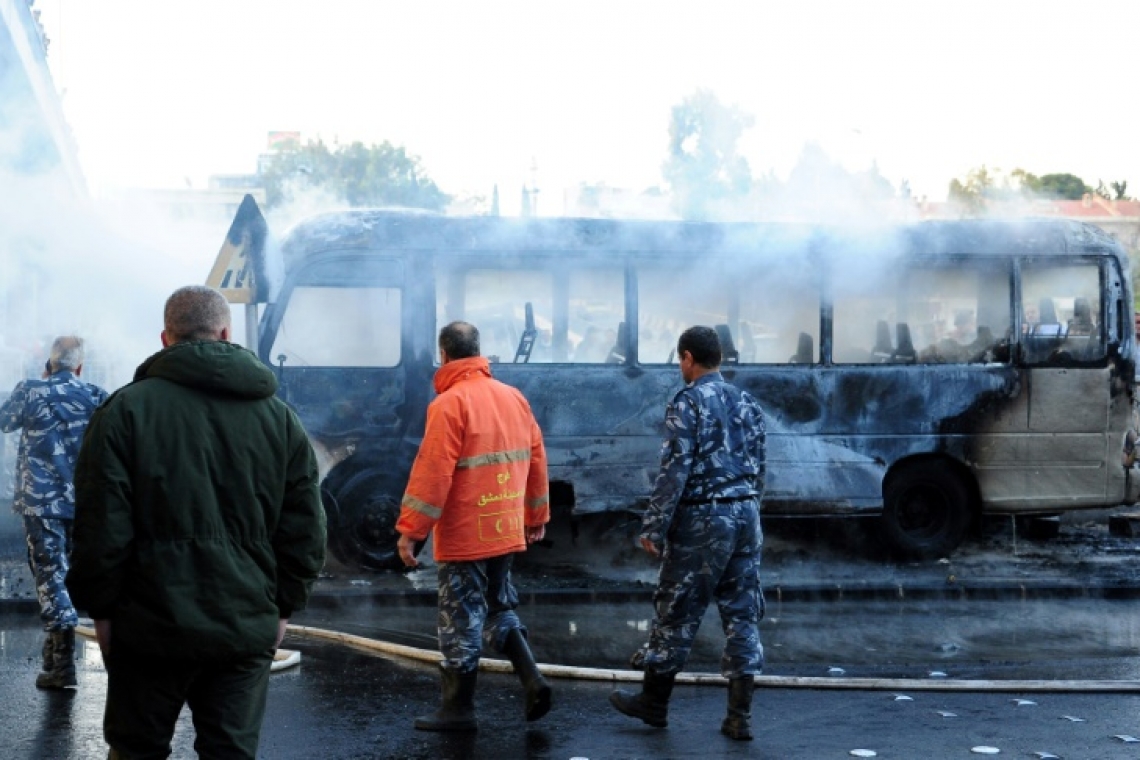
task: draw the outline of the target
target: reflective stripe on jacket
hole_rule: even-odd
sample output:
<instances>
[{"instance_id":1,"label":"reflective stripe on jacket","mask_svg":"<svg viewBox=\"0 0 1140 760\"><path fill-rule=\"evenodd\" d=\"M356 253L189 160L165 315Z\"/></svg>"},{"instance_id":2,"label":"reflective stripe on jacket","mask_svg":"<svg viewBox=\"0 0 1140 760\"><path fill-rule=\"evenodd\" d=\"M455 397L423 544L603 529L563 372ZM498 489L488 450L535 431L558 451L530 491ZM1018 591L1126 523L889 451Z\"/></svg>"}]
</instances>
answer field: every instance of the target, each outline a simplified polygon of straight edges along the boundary
<instances>
[{"instance_id":1,"label":"reflective stripe on jacket","mask_svg":"<svg viewBox=\"0 0 1140 760\"><path fill-rule=\"evenodd\" d=\"M434 529L433 550L436 561L470 561L526 550L524 528L544 525L549 519L547 462L541 432L525 397L516 389L492 378L487 358L473 357L449 362L436 372L434 384L438 395L429 406L424 438L414 463L396 527L400 533L421 541Z\"/></svg>"}]
</instances>

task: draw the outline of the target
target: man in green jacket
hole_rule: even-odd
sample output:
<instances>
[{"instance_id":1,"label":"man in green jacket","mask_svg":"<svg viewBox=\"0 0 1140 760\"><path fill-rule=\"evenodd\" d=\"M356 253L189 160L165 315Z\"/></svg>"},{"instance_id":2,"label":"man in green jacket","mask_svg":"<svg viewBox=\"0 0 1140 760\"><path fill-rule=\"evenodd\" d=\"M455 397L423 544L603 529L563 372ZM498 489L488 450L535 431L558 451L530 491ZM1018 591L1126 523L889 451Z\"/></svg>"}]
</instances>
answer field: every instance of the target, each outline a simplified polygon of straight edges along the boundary
<instances>
[{"instance_id":1,"label":"man in green jacket","mask_svg":"<svg viewBox=\"0 0 1140 760\"><path fill-rule=\"evenodd\" d=\"M167 757L179 711L188 703L196 731L195 749L201 757L254 758L257 749L273 652L281 642L289 616L304 608L324 559L326 531L315 456L298 419L275 395L276 377L254 354L230 342L230 307L218 291L198 285L175 290L165 305L163 350L143 362L131 383L111 396L92 418L77 463L73 559L66 583L75 605L91 614L108 673L104 733L113 757Z\"/></svg>"}]
</instances>

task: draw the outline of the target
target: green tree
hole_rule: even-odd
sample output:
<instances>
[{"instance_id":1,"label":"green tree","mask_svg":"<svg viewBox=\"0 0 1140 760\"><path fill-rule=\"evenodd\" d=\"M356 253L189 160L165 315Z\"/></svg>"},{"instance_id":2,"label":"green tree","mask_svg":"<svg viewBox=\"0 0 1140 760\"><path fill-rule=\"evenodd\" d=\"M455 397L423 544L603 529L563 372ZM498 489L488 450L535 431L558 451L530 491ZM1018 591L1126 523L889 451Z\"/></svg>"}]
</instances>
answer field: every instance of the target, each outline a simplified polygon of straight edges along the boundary
<instances>
[{"instance_id":1,"label":"green tree","mask_svg":"<svg viewBox=\"0 0 1140 760\"><path fill-rule=\"evenodd\" d=\"M754 117L734 107L723 105L712 91L700 89L672 109L669 130L668 154L662 168L664 178L671 188L678 213L685 219L707 219L716 214L716 207L727 201L740 201L746 199L752 186L751 170L746 159L737 152L737 144L744 131L753 125Z\"/></svg>"},{"instance_id":2,"label":"green tree","mask_svg":"<svg viewBox=\"0 0 1140 760\"><path fill-rule=\"evenodd\" d=\"M951 180L948 190L949 201L959 204L968 215L982 214L988 203L998 199L1002 195L996 174L983 165L969 171L964 179L955 178ZM1018 169L1012 174L1017 177L1025 173Z\"/></svg>"},{"instance_id":3,"label":"green tree","mask_svg":"<svg viewBox=\"0 0 1140 760\"><path fill-rule=\"evenodd\" d=\"M268 207L273 207L286 201L291 194L311 188L330 192L352 207L377 206L397 206L436 210L443 210L451 199L425 173L418 158L407 154L404 148L386 142L366 146L359 141L330 149L322 140L289 147L276 154L263 173Z\"/></svg>"},{"instance_id":4,"label":"green tree","mask_svg":"<svg viewBox=\"0 0 1140 760\"><path fill-rule=\"evenodd\" d=\"M1087 193L1092 192L1092 188L1085 184L1083 180L1070 173L1055 173L1038 176L1020 169L1016 169L1011 174L1019 183L1023 194L1060 200L1079 200Z\"/></svg>"}]
</instances>

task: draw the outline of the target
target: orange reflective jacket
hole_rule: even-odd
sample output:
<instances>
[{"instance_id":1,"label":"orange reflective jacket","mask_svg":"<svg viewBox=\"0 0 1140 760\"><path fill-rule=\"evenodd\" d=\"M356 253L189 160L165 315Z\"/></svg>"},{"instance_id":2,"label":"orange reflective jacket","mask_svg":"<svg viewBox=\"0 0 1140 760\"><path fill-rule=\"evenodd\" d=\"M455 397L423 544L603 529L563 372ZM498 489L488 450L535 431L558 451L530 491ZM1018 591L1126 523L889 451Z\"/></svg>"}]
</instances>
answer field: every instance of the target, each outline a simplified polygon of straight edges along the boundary
<instances>
[{"instance_id":1,"label":"orange reflective jacket","mask_svg":"<svg viewBox=\"0 0 1140 760\"><path fill-rule=\"evenodd\" d=\"M425 433L409 479L396 529L402 534L422 541L434 527L433 545L435 561L471 561L526 550L524 527L537 527L549 521L549 502L546 457L541 433L526 399L518 390L493 378L486 358L474 357L447 362L436 373L434 383L438 396L429 406Z\"/></svg>"}]
</instances>

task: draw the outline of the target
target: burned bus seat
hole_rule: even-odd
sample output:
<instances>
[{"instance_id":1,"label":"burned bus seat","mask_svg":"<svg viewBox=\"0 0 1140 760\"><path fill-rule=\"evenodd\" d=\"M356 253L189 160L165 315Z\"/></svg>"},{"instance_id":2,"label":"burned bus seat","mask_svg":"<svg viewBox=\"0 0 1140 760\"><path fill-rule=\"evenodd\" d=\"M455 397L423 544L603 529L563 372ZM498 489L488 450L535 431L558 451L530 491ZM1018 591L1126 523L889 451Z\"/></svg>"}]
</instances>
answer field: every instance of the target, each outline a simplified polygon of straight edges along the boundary
<instances>
[{"instance_id":1,"label":"burned bus seat","mask_svg":"<svg viewBox=\"0 0 1140 760\"><path fill-rule=\"evenodd\" d=\"M893 363L914 363L917 358L917 353L913 344L908 323L902 322L896 324L897 338L897 346L891 355L890 361Z\"/></svg>"},{"instance_id":2,"label":"burned bus seat","mask_svg":"<svg viewBox=\"0 0 1140 760\"><path fill-rule=\"evenodd\" d=\"M525 325L514 358L514 363L526 363L529 361L537 335L533 311L533 307L531 302L525 302Z\"/></svg>"},{"instance_id":3,"label":"burned bus seat","mask_svg":"<svg viewBox=\"0 0 1140 760\"><path fill-rule=\"evenodd\" d=\"M876 324L876 330L875 343L871 353L873 362L889 362L894 353L894 349L891 342L889 326L886 320L878 320Z\"/></svg>"},{"instance_id":4,"label":"burned bus seat","mask_svg":"<svg viewBox=\"0 0 1140 760\"><path fill-rule=\"evenodd\" d=\"M740 322L740 335L742 344L743 352L741 356L744 361L750 363L756 361L757 355L757 346L750 324L746 321Z\"/></svg>"},{"instance_id":5,"label":"burned bus seat","mask_svg":"<svg viewBox=\"0 0 1140 760\"><path fill-rule=\"evenodd\" d=\"M986 325L979 325L977 328L976 338L969 348L971 352L968 361L971 363L987 363L994 360L994 352L996 343L991 328Z\"/></svg>"},{"instance_id":6,"label":"burned bus seat","mask_svg":"<svg viewBox=\"0 0 1140 760\"><path fill-rule=\"evenodd\" d=\"M628 354L629 337L627 323L623 320L618 326L616 341L614 345L610 350L605 360L606 364L617 364L624 363Z\"/></svg>"},{"instance_id":7,"label":"burned bus seat","mask_svg":"<svg viewBox=\"0 0 1140 760\"><path fill-rule=\"evenodd\" d=\"M1068 334L1071 336L1090 336L1095 334L1096 327L1092 318L1091 307L1087 298L1079 297L1074 300L1074 309L1073 316L1068 323Z\"/></svg>"},{"instance_id":8,"label":"burned bus seat","mask_svg":"<svg viewBox=\"0 0 1140 760\"><path fill-rule=\"evenodd\" d=\"M735 347L730 328L727 324L719 324L714 327L721 345L722 363L727 364L739 364L739 353Z\"/></svg>"},{"instance_id":9,"label":"burned bus seat","mask_svg":"<svg viewBox=\"0 0 1140 760\"><path fill-rule=\"evenodd\" d=\"M799 332L798 341L796 353L790 357L789 362L793 364L812 364L814 357L813 353L814 349L812 336L805 332Z\"/></svg>"}]
</instances>

